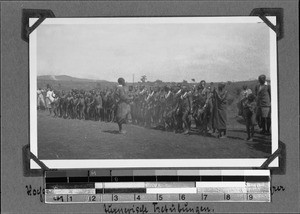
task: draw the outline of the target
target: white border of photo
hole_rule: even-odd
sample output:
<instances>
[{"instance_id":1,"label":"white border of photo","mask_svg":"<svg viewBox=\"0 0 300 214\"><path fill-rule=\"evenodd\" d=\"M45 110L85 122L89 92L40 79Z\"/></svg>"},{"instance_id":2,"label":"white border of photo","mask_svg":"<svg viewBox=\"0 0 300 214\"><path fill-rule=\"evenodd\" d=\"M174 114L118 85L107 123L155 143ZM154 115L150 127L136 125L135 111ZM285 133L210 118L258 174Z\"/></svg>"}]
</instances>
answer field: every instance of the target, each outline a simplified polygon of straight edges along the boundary
<instances>
[{"instance_id":1,"label":"white border of photo","mask_svg":"<svg viewBox=\"0 0 300 214\"><path fill-rule=\"evenodd\" d=\"M187 168L209 168L213 167L218 168L244 168L259 167L268 159L264 158L252 158L238 159L233 159L109 159L105 160L99 159L45 160L41 160L45 165L51 169L110 168ZM252 23L263 22L259 17L251 16L237 16L233 17L157 17L137 18L133 17L123 18L48 18L43 21L41 25L62 24L114 24L131 24L146 23L150 24L163 23ZM30 150L34 155L38 157L37 127L37 102L36 96L37 84L37 34L35 30L30 34L29 47L29 62L30 106ZM272 140L271 150L273 154L278 148L278 93L277 86L278 82L277 77L277 43L276 34L270 27L270 69L271 95ZM30 160L30 169L40 169L39 165L32 160ZM279 161L277 157L268 167L279 167ZM272 24L276 25L276 17L270 15L268 18ZM36 22L37 18L29 18L29 26L31 26Z\"/></svg>"}]
</instances>

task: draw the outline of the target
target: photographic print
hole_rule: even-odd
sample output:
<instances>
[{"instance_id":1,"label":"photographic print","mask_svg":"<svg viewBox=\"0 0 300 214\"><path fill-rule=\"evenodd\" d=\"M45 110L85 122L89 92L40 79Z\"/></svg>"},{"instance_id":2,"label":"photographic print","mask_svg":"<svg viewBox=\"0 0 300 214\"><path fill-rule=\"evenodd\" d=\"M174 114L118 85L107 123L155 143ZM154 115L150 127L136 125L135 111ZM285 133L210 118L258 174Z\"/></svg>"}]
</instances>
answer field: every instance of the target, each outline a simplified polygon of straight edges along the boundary
<instances>
[{"instance_id":1,"label":"photographic print","mask_svg":"<svg viewBox=\"0 0 300 214\"><path fill-rule=\"evenodd\" d=\"M89 168L206 167L258 167L278 148L277 76L276 33L271 29L258 17L176 17L116 18L48 18L30 34L30 143L31 151L50 168ZM274 23L275 17L267 17ZM36 19L29 19L32 25ZM38 167L32 163L31 168Z\"/></svg>"}]
</instances>

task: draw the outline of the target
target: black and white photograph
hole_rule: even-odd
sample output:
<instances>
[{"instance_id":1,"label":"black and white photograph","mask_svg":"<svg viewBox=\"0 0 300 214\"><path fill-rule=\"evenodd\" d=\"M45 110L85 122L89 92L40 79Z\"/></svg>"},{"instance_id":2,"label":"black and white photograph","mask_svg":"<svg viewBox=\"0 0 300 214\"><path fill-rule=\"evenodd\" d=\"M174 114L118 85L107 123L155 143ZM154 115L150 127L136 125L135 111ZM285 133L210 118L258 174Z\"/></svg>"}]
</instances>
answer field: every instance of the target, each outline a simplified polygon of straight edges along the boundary
<instances>
[{"instance_id":1,"label":"black and white photograph","mask_svg":"<svg viewBox=\"0 0 300 214\"><path fill-rule=\"evenodd\" d=\"M87 18L48 18L30 34L29 48L30 76L30 151L51 168L63 168L156 167L259 167L278 147L277 74L276 33L258 17L183 17ZM272 22L276 22L275 17L268 17ZM31 18L29 23L34 23L36 19ZM38 166L32 162L32 169Z\"/></svg>"}]
</instances>

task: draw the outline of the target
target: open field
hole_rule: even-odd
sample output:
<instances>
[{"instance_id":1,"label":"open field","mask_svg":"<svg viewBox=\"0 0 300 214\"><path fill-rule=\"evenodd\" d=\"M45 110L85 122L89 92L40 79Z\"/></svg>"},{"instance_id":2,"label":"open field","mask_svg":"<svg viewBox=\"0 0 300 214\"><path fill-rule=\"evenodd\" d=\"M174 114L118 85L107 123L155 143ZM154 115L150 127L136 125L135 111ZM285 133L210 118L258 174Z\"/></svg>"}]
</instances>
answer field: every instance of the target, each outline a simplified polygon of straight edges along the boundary
<instances>
[{"instance_id":1,"label":"open field","mask_svg":"<svg viewBox=\"0 0 300 214\"><path fill-rule=\"evenodd\" d=\"M271 152L271 147L270 136L265 136L256 134L253 142L248 142L244 140L246 137L245 127L234 123L233 119L229 120L230 126L227 139L219 139L212 137L205 137L197 134L196 132L189 135L177 134L170 132L161 131L128 124L123 127L128 132L124 135L118 134L117 129L117 124L94 121L54 118L45 111L38 111L38 157L41 159L162 159L170 159L174 158L178 159L189 158L261 158L269 156Z\"/></svg>"}]
</instances>

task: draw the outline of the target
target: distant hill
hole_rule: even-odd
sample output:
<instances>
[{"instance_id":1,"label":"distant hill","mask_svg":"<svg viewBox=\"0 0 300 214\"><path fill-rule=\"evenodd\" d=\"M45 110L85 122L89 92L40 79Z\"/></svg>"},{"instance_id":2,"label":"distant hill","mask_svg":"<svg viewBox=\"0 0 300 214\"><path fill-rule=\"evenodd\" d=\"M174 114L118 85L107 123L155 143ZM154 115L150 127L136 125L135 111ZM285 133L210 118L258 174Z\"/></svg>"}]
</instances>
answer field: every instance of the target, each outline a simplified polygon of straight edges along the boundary
<instances>
[{"instance_id":1,"label":"distant hill","mask_svg":"<svg viewBox=\"0 0 300 214\"><path fill-rule=\"evenodd\" d=\"M109 82L105 80L88 79L78 78L66 75L40 75L42 76L38 76L37 79L39 80L50 81L48 80L55 81L63 81L86 82Z\"/></svg>"},{"instance_id":2,"label":"distant hill","mask_svg":"<svg viewBox=\"0 0 300 214\"><path fill-rule=\"evenodd\" d=\"M40 88L46 88L48 84L49 85L52 86L54 90L63 90L68 91L72 89L79 89L90 90L96 88L100 88L102 89L114 87L117 84L105 80L91 79L78 78L66 75L42 75L37 77L37 87Z\"/></svg>"}]
</instances>

